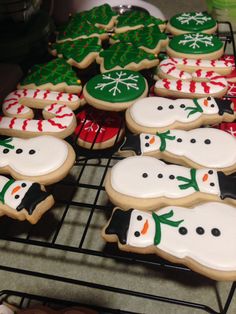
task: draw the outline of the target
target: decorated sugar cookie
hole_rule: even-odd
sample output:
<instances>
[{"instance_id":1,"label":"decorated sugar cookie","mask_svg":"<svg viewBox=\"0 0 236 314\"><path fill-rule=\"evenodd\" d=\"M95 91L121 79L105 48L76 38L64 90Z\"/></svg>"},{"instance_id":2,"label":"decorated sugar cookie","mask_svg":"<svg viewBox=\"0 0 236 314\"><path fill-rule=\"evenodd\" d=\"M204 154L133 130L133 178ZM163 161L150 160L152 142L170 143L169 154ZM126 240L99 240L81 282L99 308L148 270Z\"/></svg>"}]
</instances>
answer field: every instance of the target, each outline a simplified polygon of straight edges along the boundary
<instances>
[{"instance_id":1,"label":"decorated sugar cookie","mask_svg":"<svg viewBox=\"0 0 236 314\"><path fill-rule=\"evenodd\" d=\"M94 62L99 53L102 49L100 39L96 37L87 38L86 39L82 38L75 41L69 41L61 43L57 43L53 44L49 47L50 52L55 56L61 57L65 59L71 65L81 69L87 68L92 62Z\"/></svg>"},{"instance_id":2,"label":"decorated sugar cookie","mask_svg":"<svg viewBox=\"0 0 236 314\"><path fill-rule=\"evenodd\" d=\"M76 139L79 146L89 149L103 149L111 147L123 137L124 133L124 125L122 117L119 113L115 112L110 112L101 110L91 107L87 107L76 115L77 120L77 127L75 131Z\"/></svg>"},{"instance_id":3,"label":"decorated sugar cookie","mask_svg":"<svg viewBox=\"0 0 236 314\"><path fill-rule=\"evenodd\" d=\"M200 32L209 34L213 34L216 30L217 28L217 24L215 20L206 12L186 12L184 13L180 13L171 17L167 25L167 31L168 31L174 35L185 34L183 33Z\"/></svg>"},{"instance_id":4,"label":"decorated sugar cookie","mask_svg":"<svg viewBox=\"0 0 236 314\"><path fill-rule=\"evenodd\" d=\"M104 228L102 234L105 240L109 242L117 242L121 250L147 254L154 253L174 263L182 263L197 272L215 280L230 280L232 281L236 279L236 250L235 246L236 234L234 223L236 216L236 208L228 205L216 202L209 202L190 208L179 207L174 205L150 213L131 208L127 211L124 211L119 208L115 208L110 219Z\"/></svg>"},{"instance_id":5,"label":"decorated sugar cookie","mask_svg":"<svg viewBox=\"0 0 236 314\"><path fill-rule=\"evenodd\" d=\"M22 139L14 137L0 140L0 174L10 174L15 180L31 180L46 185L58 182L66 176L73 165L75 160L75 154L73 148L65 141L49 135L28 139Z\"/></svg>"},{"instance_id":6,"label":"decorated sugar cookie","mask_svg":"<svg viewBox=\"0 0 236 314\"><path fill-rule=\"evenodd\" d=\"M217 36L197 32L199 33L188 33L175 36L170 40L167 49L167 53L170 57L174 57L198 59L202 59L215 60L221 57L224 52L223 43Z\"/></svg>"},{"instance_id":7,"label":"decorated sugar cookie","mask_svg":"<svg viewBox=\"0 0 236 314\"><path fill-rule=\"evenodd\" d=\"M31 223L36 223L47 210L51 208L54 203L53 197L49 193L45 191L44 187L39 184L32 181L19 180L15 181L13 179L9 179L3 176L0 176L0 215L6 215L15 219L22 220L27 220Z\"/></svg>"},{"instance_id":8,"label":"decorated sugar cookie","mask_svg":"<svg viewBox=\"0 0 236 314\"><path fill-rule=\"evenodd\" d=\"M95 76L87 82L85 86L83 91L86 102L92 106L102 110L115 111L120 111L124 110L134 103L136 100L147 96L148 90L148 86L146 81L144 77L139 73L134 71L128 70L115 70L100 74Z\"/></svg>"},{"instance_id":9,"label":"decorated sugar cookie","mask_svg":"<svg viewBox=\"0 0 236 314\"><path fill-rule=\"evenodd\" d=\"M148 27L140 28L136 30L131 30L124 33L121 33L115 34L110 38L110 42L112 43L119 42L124 42L131 43L137 47L138 47L149 53L158 54L162 48L163 48L167 45L169 40L168 39L167 35L163 33L155 26L152 26Z\"/></svg>"},{"instance_id":10,"label":"decorated sugar cookie","mask_svg":"<svg viewBox=\"0 0 236 314\"><path fill-rule=\"evenodd\" d=\"M100 66L100 71L103 73L111 70L122 69L127 69L137 71L150 68L156 66L159 62L156 56L153 54L148 53L132 44L122 43L124 42L118 42L113 45L107 49L100 52L98 58L97 56L96 61Z\"/></svg>"},{"instance_id":11,"label":"decorated sugar cookie","mask_svg":"<svg viewBox=\"0 0 236 314\"><path fill-rule=\"evenodd\" d=\"M63 59L58 58L43 64L38 64L33 66L30 70L26 77L20 83L18 86L19 89L37 89L54 91L72 93L80 93L82 89L81 81L77 76L75 72L69 64Z\"/></svg>"},{"instance_id":12,"label":"decorated sugar cookie","mask_svg":"<svg viewBox=\"0 0 236 314\"><path fill-rule=\"evenodd\" d=\"M128 135L125 141L120 148L120 152L130 152L131 154L142 155L150 155L171 162L197 168L214 168L225 172L226 173L233 173L236 169L236 141L235 137L221 130L213 128L199 128L188 131L178 130L169 130L165 132L153 134L143 133L136 135ZM222 149L222 145L224 145L224 149Z\"/></svg>"},{"instance_id":13,"label":"decorated sugar cookie","mask_svg":"<svg viewBox=\"0 0 236 314\"><path fill-rule=\"evenodd\" d=\"M198 170L177 165L167 165L162 161L153 157L147 156L135 156L125 158L114 165L106 177L105 188L108 195L112 203L125 209L134 208L146 210L153 210L165 205L187 206L204 201L222 201L226 203L236 203L236 180L234 175L226 175L222 172L207 168L198 169Z\"/></svg>"},{"instance_id":14,"label":"decorated sugar cookie","mask_svg":"<svg viewBox=\"0 0 236 314\"><path fill-rule=\"evenodd\" d=\"M188 130L193 129L202 125L219 123L222 121L233 121L235 117L234 105L231 100L222 99L210 97L195 99L176 99L176 100L160 97L146 97L135 102L126 112L126 122L128 127L132 132L137 133L145 132L154 134L172 129L181 129Z\"/></svg>"}]
</instances>

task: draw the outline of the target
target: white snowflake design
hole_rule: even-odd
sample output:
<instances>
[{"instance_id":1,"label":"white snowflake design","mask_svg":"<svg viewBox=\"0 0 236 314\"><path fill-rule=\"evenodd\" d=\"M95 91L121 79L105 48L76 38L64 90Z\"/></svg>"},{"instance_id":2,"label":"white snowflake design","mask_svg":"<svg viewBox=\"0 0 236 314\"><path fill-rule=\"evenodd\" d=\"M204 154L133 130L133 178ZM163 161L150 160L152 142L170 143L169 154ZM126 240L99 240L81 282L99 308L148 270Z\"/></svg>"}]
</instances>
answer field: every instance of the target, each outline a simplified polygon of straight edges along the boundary
<instances>
[{"instance_id":1,"label":"white snowflake design","mask_svg":"<svg viewBox=\"0 0 236 314\"><path fill-rule=\"evenodd\" d=\"M205 15L201 12L195 12L194 15L190 13L184 13L180 16L176 18L181 24L187 24L187 25L191 22L189 21L194 21L196 25L202 25L208 21L211 20L211 17Z\"/></svg>"},{"instance_id":2,"label":"white snowflake design","mask_svg":"<svg viewBox=\"0 0 236 314\"><path fill-rule=\"evenodd\" d=\"M111 92L114 97L118 94L122 94L121 93L120 87L119 89L120 84L126 86L127 90L134 89L139 90L138 84L137 84L139 76L137 75L131 74L127 77L128 74L124 72L115 72L115 77L112 77L111 74L103 74L102 77L104 81L108 81L104 83L98 83L95 87L95 89L103 90L109 86L113 86L107 92Z\"/></svg>"},{"instance_id":3,"label":"white snowflake design","mask_svg":"<svg viewBox=\"0 0 236 314\"><path fill-rule=\"evenodd\" d=\"M228 89L227 94L228 96L232 96L235 97L236 95L236 84L234 83L229 82L228 85Z\"/></svg>"},{"instance_id":4,"label":"white snowflake design","mask_svg":"<svg viewBox=\"0 0 236 314\"><path fill-rule=\"evenodd\" d=\"M84 117L82 120L81 118L81 124L85 123L83 128L88 132L90 132L97 133L99 129L99 133L103 133L105 130L105 128L101 127L100 126L100 125L90 120L85 119L87 120L85 121Z\"/></svg>"},{"instance_id":5,"label":"white snowflake design","mask_svg":"<svg viewBox=\"0 0 236 314\"><path fill-rule=\"evenodd\" d=\"M230 127L227 131L229 133L233 136L236 136L236 131L232 128L234 127Z\"/></svg>"},{"instance_id":6,"label":"white snowflake design","mask_svg":"<svg viewBox=\"0 0 236 314\"><path fill-rule=\"evenodd\" d=\"M201 33L194 33L192 34L185 34L184 37L185 39L179 41L179 44L185 46L185 45L191 47L189 48L197 49L195 48L200 48L200 45L198 44L204 44L206 48L207 47L210 46L214 46L213 41L212 43L213 36L206 35Z\"/></svg>"}]
</instances>

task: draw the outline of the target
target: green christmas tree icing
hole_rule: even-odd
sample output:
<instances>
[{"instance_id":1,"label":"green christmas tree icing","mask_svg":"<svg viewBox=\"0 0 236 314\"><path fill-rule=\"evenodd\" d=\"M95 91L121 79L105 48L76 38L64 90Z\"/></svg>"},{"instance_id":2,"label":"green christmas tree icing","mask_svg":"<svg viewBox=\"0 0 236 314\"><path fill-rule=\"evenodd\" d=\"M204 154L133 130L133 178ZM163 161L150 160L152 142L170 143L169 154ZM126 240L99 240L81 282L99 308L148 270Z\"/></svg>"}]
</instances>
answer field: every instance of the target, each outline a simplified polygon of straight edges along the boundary
<instances>
[{"instance_id":1,"label":"green christmas tree icing","mask_svg":"<svg viewBox=\"0 0 236 314\"><path fill-rule=\"evenodd\" d=\"M164 24L164 22L162 20L149 15L150 14L143 11L137 11L133 10L135 11L128 11L121 15L117 18L117 23L116 27L118 28L130 26L131 27L139 26L140 25L147 26Z\"/></svg>"},{"instance_id":2,"label":"green christmas tree icing","mask_svg":"<svg viewBox=\"0 0 236 314\"><path fill-rule=\"evenodd\" d=\"M113 17L117 15L112 9L110 5L108 4L103 4L103 5L95 7L92 9L88 11L84 11L83 14L84 16L90 23L95 25L96 23L104 25L110 24L109 23Z\"/></svg>"},{"instance_id":3,"label":"green christmas tree icing","mask_svg":"<svg viewBox=\"0 0 236 314\"><path fill-rule=\"evenodd\" d=\"M146 47L150 49L154 49L159 43L161 40L165 40L167 39L167 35L163 33L161 33L159 29L155 26L150 26L152 27L145 27L140 29L127 31L127 32L115 34L111 39L116 40L124 42L128 42L133 44L138 47L142 46Z\"/></svg>"},{"instance_id":4,"label":"green christmas tree icing","mask_svg":"<svg viewBox=\"0 0 236 314\"><path fill-rule=\"evenodd\" d=\"M89 56L89 58L90 58L89 54L94 52L98 54L101 50L101 46L99 42L99 38L95 37L91 37L91 38L82 39L82 38L75 41L68 41L60 43L56 43L51 46L51 50L56 50L57 55L62 55L64 59L69 60L67 59L72 59L79 63L83 61ZM92 60L91 58L92 63L96 56L96 54Z\"/></svg>"},{"instance_id":5,"label":"green christmas tree icing","mask_svg":"<svg viewBox=\"0 0 236 314\"><path fill-rule=\"evenodd\" d=\"M39 86L47 83L51 83L55 85L64 82L68 85L74 85L79 86L81 85L80 81L76 75L76 74L72 69L71 65L67 64L65 60L61 59L57 59L53 60L45 64L42 64L34 65L29 72L29 73L25 79L21 82L21 85L27 85L33 83L37 86Z\"/></svg>"},{"instance_id":6,"label":"green christmas tree icing","mask_svg":"<svg viewBox=\"0 0 236 314\"><path fill-rule=\"evenodd\" d=\"M108 49L101 52L100 52L99 56L103 58L104 58L104 67L106 70L110 70L117 66L124 68L129 64L133 62L137 64L144 60L145 59L151 61L156 59L154 55L146 52L134 46L134 45L121 42L115 44Z\"/></svg>"}]
</instances>

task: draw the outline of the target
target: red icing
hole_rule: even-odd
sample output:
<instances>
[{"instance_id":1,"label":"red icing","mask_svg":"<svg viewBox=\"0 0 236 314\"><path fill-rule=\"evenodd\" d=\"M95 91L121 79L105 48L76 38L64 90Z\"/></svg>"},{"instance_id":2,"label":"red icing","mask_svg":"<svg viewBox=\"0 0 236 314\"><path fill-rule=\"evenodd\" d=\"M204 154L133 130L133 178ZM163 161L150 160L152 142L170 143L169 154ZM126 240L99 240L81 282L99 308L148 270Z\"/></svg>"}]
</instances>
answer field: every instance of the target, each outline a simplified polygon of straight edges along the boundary
<instances>
[{"instance_id":1,"label":"red icing","mask_svg":"<svg viewBox=\"0 0 236 314\"><path fill-rule=\"evenodd\" d=\"M19 103L17 102L19 101L15 101L15 102L8 105L5 110L7 111L9 109L13 106Z\"/></svg>"},{"instance_id":2,"label":"red icing","mask_svg":"<svg viewBox=\"0 0 236 314\"><path fill-rule=\"evenodd\" d=\"M9 126L9 128L13 128L16 118L13 118L10 123Z\"/></svg>"},{"instance_id":3,"label":"red icing","mask_svg":"<svg viewBox=\"0 0 236 314\"><path fill-rule=\"evenodd\" d=\"M33 98L36 98L38 93L41 91L38 89L36 89L34 93ZM19 97L20 97L20 96L19 95Z\"/></svg>"},{"instance_id":4,"label":"red icing","mask_svg":"<svg viewBox=\"0 0 236 314\"><path fill-rule=\"evenodd\" d=\"M163 79L164 86L166 89L170 89L170 81L167 79Z\"/></svg>"},{"instance_id":5,"label":"red icing","mask_svg":"<svg viewBox=\"0 0 236 314\"><path fill-rule=\"evenodd\" d=\"M184 74L185 73L182 69L182 71L180 71L179 77L181 78Z\"/></svg>"},{"instance_id":6,"label":"red icing","mask_svg":"<svg viewBox=\"0 0 236 314\"><path fill-rule=\"evenodd\" d=\"M182 89L182 80L177 80L176 83L177 90L181 91Z\"/></svg>"},{"instance_id":7,"label":"red icing","mask_svg":"<svg viewBox=\"0 0 236 314\"><path fill-rule=\"evenodd\" d=\"M191 81L190 84L190 88L189 89L191 93L195 93L196 89L196 82L195 81Z\"/></svg>"},{"instance_id":8,"label":"red icing","mask_svg":"<svg viewBox=\"0 0 236 314\"><path fill-rule=\"evenodd\" d=\"M28 121L30 121L30 119L26 119L26 121L25 119L23 123L22 130L24 130L25 131L27 127Z\"/></svg>"},{"instance_id":9,"label":"red icing","mask_svg":"<svg viewBox=\"0 0 236 314\"><path fill-rule=\"evenodd\" d=\"M20 114L25 107L22 105L18 107L17 114Z\"/></svg>"},{"instance_id":10,"label":"red icing","mask_svg":"<svg viewBox=\"0 0 236 314\"><path fill-rule=\"evenodd\" d=\"M202 74L202 70L200 69L198 70L195 71L195 72L197 76L197 77L201 77Z\"/></svg>"},{"instance_id":11,"label":"red icing","mask_svg":"<svg viewBox=\"0 0 236 314\"><path fill-rule=\"evenodd\" d=\"M26 98L27 94L27 89L23 89L23 94Z\"/></svg>"},{"instance_id":12,"label":"red icing","mask_svg":"<svg viewBox=\"0 0 236 314\"><path fill-rule=\"evenodd\" d=\"M201 59L197 59L196 61L196 65L199 66L201 62Z\"/></svg>"},{"instance_id":13,"label":"red icing","mask_svg":"<svg viewBox=\"0 0 236 314\"><path fill-rule=\"evenodd\" d=\"M222 87L226 87L224 86L226 85L221 82L211 81L211 84L214 85L221 86Z\"/></svg>"},{"instance_id":14,"label":"red icing","mask_svg":"<svg viewBox=\"0 0 236 314\"><path fill-rule=\"evenodd\" d=\"M43 131L42 126L42 120L39 120L38 123L38 131L42 132Z\"/></svg>"},{"instance_id":15,"label":"red icing","mask_svg":"<svg viewBox=\"0 0 236 314\"><path fill-rule=\"evenodd\" d=\"M220 77L221 76L215 77L213 77L211 76L216 72L212 71L207 71L206 73L206 77L209 77L207 78L211 77L213 78L212 79Z\"/></svg>"},{"instance_id":16,"label":"red icing","mask_svg":"<svg viewBox=\"0 0 236 314\"><path fill-rule=\"evenodd\" d=\"M88 107L83 110L77 114L76 119L77 117L77 127L75 131L75 135L77 135L79 139L92 144L95 140L95 143L102 143L107 141L117 136L120 129L123 124L120 114L116 112L111 112L103 111L90 107Z\"/></svg>"},{"instance_id":17,"label":"red icing","mask_svg":"<svg viewBox=\"0 0 236 314\"><path fill-rule=\"evenodd\" d=\"M52 119L48 119L47 121L53 126L55 126L60 129L65 129L68 127L66 126L61 125L63 124L57 123Z\"/></svg>"},{"instance_id":18,"label":"red icing","mask_svg":"<svg viewBox=\"0 0 236 314\"><path fill-rule=\"evenodd\" d=\"M63 93L61 92L60 92L57 97L57 98L55 99L60 100L61 96L62 98Z\"/></svg>"},{"instance_id":19,"label":"red icing","mask_svg":"<svg viewBox=\"0 0 236 314\"><path fill-rule=\"evenodd\" d=\"M202 82L201 84L204 89L204 92L208 94L210 92L210 88L207 84L207 82Z\"/></svg>"},{"instance_id":20,"label":"red icing","mask_svg":"<svg viewBox=\"0 0 236 314\"><path fill-rule=\"evenodd\" d=\"M211 64L214 68L215 64L215 60L211 60Z\"/></svg>"},{"instance_id":21,"label":"red icing","mask_svg":"<svg viewBox=\"0 0 236 314\"><path fill-rule=\"evenodd\" d=\"M46 90L44 94L43 99L46 99L48 94L51 92L48 90Z\"/></svg>"},{"instance_id":22,"label":"red icing","mask_svg":"<svg viewBox=\"0 0 236 314\"><path fill-rule=\"evenodd\" d=\"M186 65L187 65L188 61L187 63L187 58L184 58L183 60L183 64Z\"/></svg>"},{"instance_id":23,"label":"red icing","mask_svg":"<svg viewBox=\"0 0 236 314\"><path fill-rule=\"evenodd\" d=\"M175 70L177 68L174 66L168 70L167 73L168 74Z\"/></svg>"}]
</instances>

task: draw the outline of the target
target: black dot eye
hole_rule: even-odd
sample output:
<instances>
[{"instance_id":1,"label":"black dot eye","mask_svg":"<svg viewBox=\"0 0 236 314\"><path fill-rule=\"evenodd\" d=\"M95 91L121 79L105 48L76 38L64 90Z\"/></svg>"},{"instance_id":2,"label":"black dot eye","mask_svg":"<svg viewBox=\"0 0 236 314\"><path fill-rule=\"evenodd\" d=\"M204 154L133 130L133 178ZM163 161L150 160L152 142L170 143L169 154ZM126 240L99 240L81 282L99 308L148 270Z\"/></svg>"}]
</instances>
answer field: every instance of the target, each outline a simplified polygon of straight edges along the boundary
<instances>
[{"instance_id":1,"label":"black dot eye","mask_svg":"<svg viewBox=\"0 0 236 314\"><path fill-rule=\"evenodd\" d=\"M207 139L203 142L206 144L210 144L211 143L210 139Z\"/></svg>"},{"instance_id":2,"label":"black dot eye","mask_svg":"<svg viewBox=\"0 0 236 314\"><path fill-rule=\"evenodd\" d=\"M181 143L179 142L182 142L182 140L183 139L179 138L178 137L177 142Z\"/></svg>"},{"instance_id":3,"label":"black dot eye","mask_svg":"<svg viewBox=\"0 0 236 314\"><path fill-rule=\"evenodd\" d=\"M5 148L3 151L4 154L7 154L9 151L9 149Z\"/></svg>"},{"instance_id":4,"label":"black dot eye","mask_svg":"<svg viewBox=\"0 0 236 314\"><path fill-rule=\"evenodd\" d=\"M21 149L17 149L16 152L16 154L20 154L24 151Z\"/></svg>"},{"instance_id":5,"label":"black dot eye","mask_svg":"<svg viewBox=\"0 0 236 314\"><path fill-rule=\"evenodd\" d=\"M148 134L147 136L146 134L145 139L148 140L149 138Z\"/></svg>"},{"instance_id":6,"label":"black dot eye","mask_svg":"<svg viewBox=\"0 0 236 314\"><path fill-rule=\"evenodd\" d=\"M196 233L200 235L202 235L206 232L205 231L202 227L197 227L196 229Z\"/></svg>"},{"instance_id":7,"label":"black dot eye","mask_svg":"<svg viewBox=\"0 0 236 314\"><path fill-rule=\"evenodd\" d=\"M140 232L136 231L134 234L135 237L139 237L140 236Z\"/></svg>"},{"instance_id":8,"label":"black dot eye","mask_svg":"<svg viewBox=\"0 0 236 314\"><path fill-rule=\"evenodd\" d=\"M211 97L207 97L207 100L210 101L211 99Z\"/></svg>"},{"instance_id":9,"label":"black dot eye","mask_svg":"<svg viewBox=\"0 0 236 314\"><path fill-rule=\"evenodd\" d=\"M176 178L175 177L174 175L170 175L169 178L170 179L172 180Z\"/></svg>"},{"instance_id":10,"label":"black dot eye","mask_svg":"<svg viewBox=\"0 0 236 314\"><path fill-rule=\"evenodd\" d=\"M164 108L162 106L158 106L157 108L158 110L162 110Z\"/></svg>"},{"instance_id":11,"label":"black dot eye","mask_svg":"<svg viewBox=\"0 0 236 314\"><path fill-rule=\"evenodd\" d=\"M36 151L32 149L29 151L30 156L31 155L32 155L36 153Z\"/></svg>"},{"instance_id":12,"label":"black dot eye","mask_svg":"<svg viewBox=\"0 0 236 314\"><path fill-rule=\"evenodd\" d=\"M26 187L26 183L22 183L21 186L22 187Z\"/></svg>"},{"instance_id":13,"label":"black dot eye","mask_svg":"<svg viewBox=\"0 0 236 314\"><path fill-rule=\"evenodd\" d=\"M149 147L151 145L149 143L145 143L145 147Z\"/></svg>"},{"instance_id":14,"label":"black dot eye","mask_svg":"<svg viewBox=\"0 0 236 314\"><path fill-rule=\"evenodd\" d=\"M208 173L208 174L212 175L213 174L213 170L209 170Z\"/></svg>"},{"instance_id":15,"label":"black dot eye","mask_svg":"<svg viewBox=\"0 0 236 314\"><path fill-rule=\"evenodd\" d=\"M163 174L158 174L157 177L159 178L163 178Z\"/></svg>"},{"instance_id":16,"label":"black dot eye","mask_svg":"<svg viewBox=\"0 0 236 314\"><path fill-rule=\"evenodd\" d=\"M188 231L187 232L187 228L184 227L180 227L179 230L178 230L181 235L186 235Z\"/></svg>"},{"instance_id":17,"label":"black dot eye","mask_svg":"<svg viewBox=\"0 0 236 314\"><path fill-rule=\"evenodd\" d=\"M171 105L170 104L169 109L174 109L174 107L175 106Z\"/></svg>"},{"instance_id":18,"label":"black dot eye","mask_svg":"<svg viewBox=\"0 0 236 314\"><path fill-rule=\"evenodd\" d=\"M148 176L148 174L147 173L143 173L142 176L143 178L147 178Z\"/></svg>"},{"instance_id":19,"label":"black dot eye","mask_svg":"<svg viewBox=\"0 0 236 314\"><path fill-rule=\"evenodd\" d=\"M15 199L18 199L20 196L19 195L15 195Z\"/></svg>"},{"instance_id":20,"label":"black dot eye","mask_svg":"<svg viewBox=\"0 0 236 314\"><path fill-rule=\"evenodd\" d=\"M142 220L142 216L140 215L138 215L137 218L138 221L141 221Z\"/></svg>"},{"instance_id":21,"label":"black dot eye","mask_svg":"<svg viewBox=\"0 0 236 314\"><path fill-rule=\"evenodd\" d=\"M211 231L212 235L217 237L220 236L221 233L219 229L217 228L213 228Z\"/></svg>"},{"instance_id":22,"label":"black dot eye","mask_svg":"<svg viewBox=\"0 0 236 314\"><path fill-rule=\"evenodd\" d=\"M212 186L215 186L215 183L211 182L210 185L210 186L214 187Z\"/></svg>"},{"instance_id":23,"label":"black dot eye","mask_svg":"<svg viewBox=\"0 0 236 314\"><path fill-rule=\"evenodd\" d=\"M181 108L185 108L185 105L183 104L180 105Z\"/></svg>"},{"instance_id":24,"label":"black dot eye","mask_svg":"<svg viewBox=\"0 0 236 314\"><path fill-rule=\"evenodd\" d=\"M216 106L213 104L211 104L210 107L213 108Z\"/></svg>"},{"instance_id":25,"label":"black dot eye","mask_svg":"<svg viewBox=\"0 0 236 314\"><path fill-rule=\"evenodd\" d=\"M190 142L192 143L196 143L196 139L191 139Z\"/></svg>"}]
</instances>

